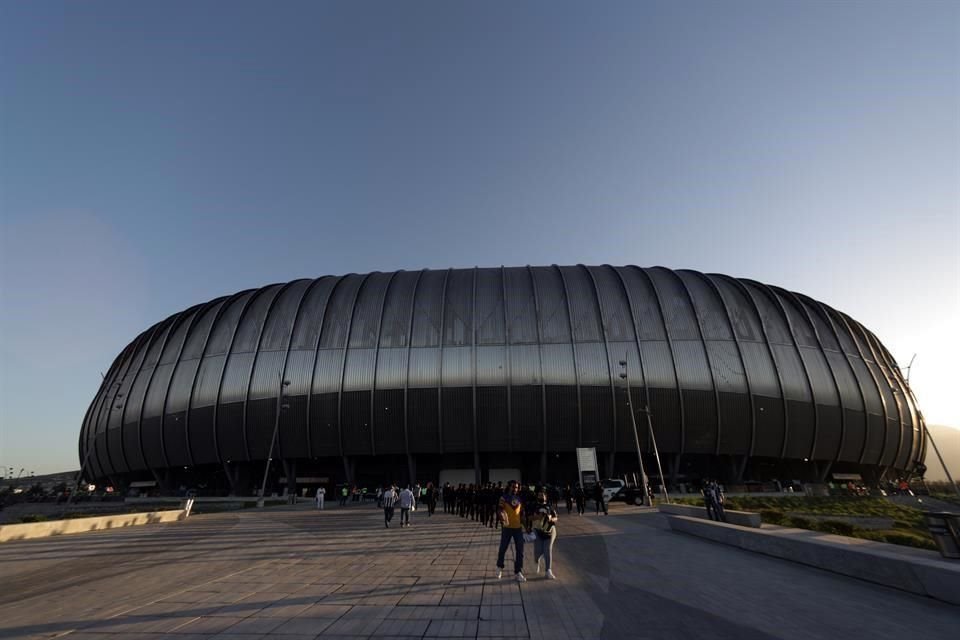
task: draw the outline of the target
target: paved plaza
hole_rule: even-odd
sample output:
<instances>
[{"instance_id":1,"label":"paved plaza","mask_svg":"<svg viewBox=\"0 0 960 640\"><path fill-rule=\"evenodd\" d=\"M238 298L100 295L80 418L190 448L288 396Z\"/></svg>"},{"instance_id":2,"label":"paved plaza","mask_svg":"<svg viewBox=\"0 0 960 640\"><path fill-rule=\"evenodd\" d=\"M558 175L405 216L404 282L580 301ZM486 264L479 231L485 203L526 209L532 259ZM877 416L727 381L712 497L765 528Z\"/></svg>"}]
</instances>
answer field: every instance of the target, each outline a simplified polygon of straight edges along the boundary
<instances>
[{"instance_id":1,"label":"paved plaza","mask_svg":"<svg viewBox=\"0 0 960 640\"><path fill-rule=\"evenodd\" d=\"M384 530L381 512L370 506L333 506L321 513L308 505L193 516L186 522L0 544L0 638L141 639L160 638L238 640L307 640L315 638L617 638L834 639L914 637L930 640L960 637L960 608L917 596L671 532L663 516L651 510L615 504L609 516L561 516L555 559L556 582L536 575L529 547L525 585L509 580L510 562L502 580L496 580L494 567L499 533L450 515L416 512L412 528Z\"/></svg>"}]
</instances>

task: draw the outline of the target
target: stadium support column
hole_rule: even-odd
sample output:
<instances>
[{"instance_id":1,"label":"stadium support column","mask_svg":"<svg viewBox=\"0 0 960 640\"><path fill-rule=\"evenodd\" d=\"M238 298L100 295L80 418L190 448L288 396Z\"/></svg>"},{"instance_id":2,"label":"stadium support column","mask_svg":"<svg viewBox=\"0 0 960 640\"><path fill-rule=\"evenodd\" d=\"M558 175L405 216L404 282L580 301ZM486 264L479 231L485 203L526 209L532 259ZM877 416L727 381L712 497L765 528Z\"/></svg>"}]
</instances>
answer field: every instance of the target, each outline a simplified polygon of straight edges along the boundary
<instances>
[{"instance_id":1,"label":"stadium support column","mask_svg":"<svg viewBox=\"0 0 960 640\"><path fill-rule=\"evenodd\" d=\"M417 476L416 473L416 460L414 454L407 453L407 459L409 482L411 486L415 485Z\"/></svg>"},{"instance_id":2,"label":"stadium support column","mask_svg":"<svg viewBox=\"0 0 960 640\"><path fill-rule=\"evenodd\" d=\"M230 489L230 495L238 495L237 476L234 468L232 470L230 461L226 461L222 463L225 476L226 476Z\"/></svg>"},{"instance_id":3,"label":"stadium support column","mask_svg":"<svg viewBox=\"0 0 960 640\"><path fill-rule=\"evenodd\" d=\"M345 479L347 484L352 486L354 483L354 478L355 468L354 461L347 456L342 456L343 463L344 467L344 471Z\"/></svg>"},{"instance_id":4,"label":"stadium support column","mask_svg":"<svg viewBox=\"0 0 960 640\"><path fill-rule=\"evenodd\" d=\"M680 463L682 455L681 453L677 453L673 455L672 462L670 466L670 474L671 484L674 488L678 486L678 482L680 467Z\"/></svg>"},{"instance_id":5,"label":"stadium support column","mask_svg":"<svg viewBox=\"0 0 960 640\"><path fill-rule=\"evenodd\" d=\"M116 494L122 496L126 495L126 484L123 480L121 476L111 475L107 475L108 479Z\"/></svg>"},{"instance_id":6,"label":"stadium support column","mask_svg":"<svg viewBox=\"0 0 960 640\"><path fill-rule=\"evenodd\" d=\"M824 483L829 475L832 468L833 462L832 460L828 460L823 463L823 466L818 476L818 483Z\"/></svg>"},{"instance_id":7,"label":"stadium support column","mask_svg":"<svg viewBox=\"0 0 960 640\"><path fill-rule=\"evenodd\" d=\"M736 481L739 483L743 482L746 468L749 458L748 454L741 456L739 468L736 477Z\"/></svg>"},{"instance_id":8,"label":"stadium support column","mask_svg":"<svg viewBox=\"0 0 960 640\"><path fill-rule=\"evenodd\" d=\"M168 470L164 469L158 470L150 467L150 471L156 482L158 487L162 493L168 493L170 490L170 475Z\"/></svg>"},{"instance_id":9,"label":"stadium support column","mask_svg":"<svg viewBox=\"0 0 960 640\"><path fill-rule=\"evenodd\" d=\"M295 496L297 491L296 484L296 460L281 459L286 479L286 488L288 496L292 495Z\"/></svg>"},{"instance_id":10,"label":"stadium support column","mask_svg":"<svg viewBox=\"0 0 960 640\"><path fill-rule=\"evenodd\" d=\"M615 478L615 451L609 451L607 458L607 467L606 469L608 478Z\"/></svg>"}]
</instances>

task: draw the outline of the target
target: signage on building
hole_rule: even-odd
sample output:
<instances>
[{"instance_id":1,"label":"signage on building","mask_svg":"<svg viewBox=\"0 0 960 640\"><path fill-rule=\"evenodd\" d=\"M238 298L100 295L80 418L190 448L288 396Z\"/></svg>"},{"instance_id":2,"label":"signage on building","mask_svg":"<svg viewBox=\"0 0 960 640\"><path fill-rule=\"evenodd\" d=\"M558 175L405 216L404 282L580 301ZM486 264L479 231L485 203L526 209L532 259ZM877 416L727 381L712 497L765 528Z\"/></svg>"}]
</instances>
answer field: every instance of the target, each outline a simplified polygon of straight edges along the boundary
<instances>
[{"instance_id":1,"label":"signage on building","mask_svg":"<svg viewBox=\"0 0 960 640\"><path fill-rule=\"evenodd\" d=\"M596 448L577 448L576 451L580 483L584 486L598 482L598 474L596 452Z\"/></svg>"}]
</instances>

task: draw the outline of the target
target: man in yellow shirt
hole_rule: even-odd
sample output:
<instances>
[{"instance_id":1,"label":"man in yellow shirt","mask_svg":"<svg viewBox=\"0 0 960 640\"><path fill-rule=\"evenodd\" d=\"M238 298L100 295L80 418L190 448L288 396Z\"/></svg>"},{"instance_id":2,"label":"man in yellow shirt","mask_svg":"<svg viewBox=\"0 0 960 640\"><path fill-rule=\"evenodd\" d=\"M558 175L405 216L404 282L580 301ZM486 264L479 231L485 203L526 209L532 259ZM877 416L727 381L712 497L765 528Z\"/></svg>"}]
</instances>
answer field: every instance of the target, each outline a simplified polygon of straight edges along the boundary
<instances>
[{"instance_id":1,"label":"man in yellow shirt","mask_svg":"<svg viewBox=\"0 0 960 640\"><path fill-rule=\"evenodd\" d=\"M497 562L497 579L501 578L507 549L512 539L515 546L514 575L517 582L525 582L526 580L522 573L524 540L523 535L523 523L525 519L523 511L523 503L521 499L519 482L510 481L507 486L507 491L500 499L498 505L498 516L502 525L500 543Z\"/></svg>"}]
</instances>

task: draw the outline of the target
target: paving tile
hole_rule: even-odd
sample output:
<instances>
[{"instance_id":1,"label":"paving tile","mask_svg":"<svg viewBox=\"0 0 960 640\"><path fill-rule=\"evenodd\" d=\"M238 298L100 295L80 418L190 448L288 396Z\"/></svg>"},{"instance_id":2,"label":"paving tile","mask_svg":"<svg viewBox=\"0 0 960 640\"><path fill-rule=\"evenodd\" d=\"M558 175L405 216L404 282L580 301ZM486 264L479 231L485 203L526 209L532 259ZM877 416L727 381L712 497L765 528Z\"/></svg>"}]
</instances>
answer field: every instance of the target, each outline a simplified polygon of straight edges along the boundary
<instances>
[{"instance_id":1,"label":"paving tile","mask_svg":"<svg viewBox=\"0 0 960 640\"><path fill-rule=\"evenodd\" d=\"M167 633L184 634L216 634L224 631L241 621L241 618L214 617L200 617L178 627Z\"/></svg>"},{"instance_id":2,"label":"paving tile","mask_svg":"<svg viewBox=\"0 0 960 640\"><path fill-rule=\"evenodd\" d=\"M0 583L21 577L10 569L23 561L49 572L50 562L30 555L50 543L67 550L63 562L80 562L89 555L83 581L11 604L0 604L0 637L47 637L65 633L76 639L190 640L215 637L223 640L348 638L523 638L557 640L568 638L728 638L732 640L831 640L835 638L888 637L956 638L955 607L671 533L657 514L639 509L606 518L563 518L554 558L559 581L547 581L533 573L524 585L494 578L493 567L499 533L442 513L385 537L376 511L359 507L318 513L294 509L203 515L169 528L142 527L142 543L119 537L120 531L33 544L9 543L0 546ZM95 538L115 541L99 550L89 542ZM397 553L384 552L396 544Z\"/></svg>"},{"instance_id":3,"label":"paving tile","mask_svg":"<svg viewBox=\"0 0 960 640\"><path fill-rule=\"evenodd\" d=\"M319 618L336 619L342 616L351 609L351 605L335 604L323 602L318 602L297 615L297 617L306 617Z\"/></svg>"},{"instance_id":4,"label":"paving tile","mask_svg":"<svg viewBox=\"0 0 960 640\"><path fill-rule=\"evenodd\" d=\"M264 635L268 633L285 622L285 619L279 618L267 618L251 617L240 620L232 626L226 629L226 633L235 634Z\"/></svg>"},{"instance_id":5,"label":"paving tile","mask_svg":"<svg viewBox=\"0 0 960 640\"><path fill-rule=\"evenodd\" d=\"M288 634L303 634L315 636L321 633L332 624L337 619L333 618L300 617L289 619L270 632L269 636Z\"/></svg>"},{"instance_id":6,"label":"paving tile","mask_svg":"<svg viewBox=\"0 0 960 640\"><path fill-rule=\"evenodd\" d=\"M197 616L161 615L156 616L122 616L97 622L83 630L94 633L163 633L170 632L177 628L194 620Z\"/></svg>"},{"instance_id":7,"label":"paving tile","mask_svg":"<svg viewBox=\"0 0 960 640\"><path fill-rule=\"evenodd\" d=\"M482 585L470 585L468 586L449 586L444 590L444 594L440 604L444 606L459 605L480 605L483 595L483 589Z\"/></svg>"},{"instance_id":8,"label":"paving tile","mask_svg":"<svg viewBox=\"0 0 960 640\"><path fill-rule=\"evenodd\" d=\"M308 609L316 603L316 599L311 597L306 599L298 598L294 598L277 601L270 605L254 613L254 617L268 617L289 618L294 617Z\"/></svg>"},{"instance_id":9,"label":"paving tile","mask_svg":"<svg viewBox=\"0 0 960 640\"><path fill-rule=\"evenodd\" d=\"M476 637L478 628L478 620L432 620L423 636L428 638L439 637L468 638L472 638Z\"/></svg>"},{"instance_id":10,"label":"paving tile","mask_svg":"<svg viewBox=\"0 0 960 640\"><path fill-rule=\"evenodd\" d=\"M405 594L397 604L400 605L439 605L446 591L438 588L431 588L431 590L411 591Z\"/></svg>"},{"instance_id":11,"label":"paving tile","mask_svg":"<svg viewBox=\"0 0 960 640\"><path fill-rule=\"evenodd\" d=\"M397 620L392 617L383 621L376 629L375 634L378 637L385 635L402 636L422 637L431 621L429 620Z\"/></svg>"},{"instance_id":12,"label":"paving tile","mask_svg":"<svg viewBox=\"0 0 960 640\"><path fill-rule=\"evenodd\" d=\"M478 627L477 638L530 638L529 633L525 621L504 621L494 620L492 621L480 621Z\"/></svg>"}]
</instances>

